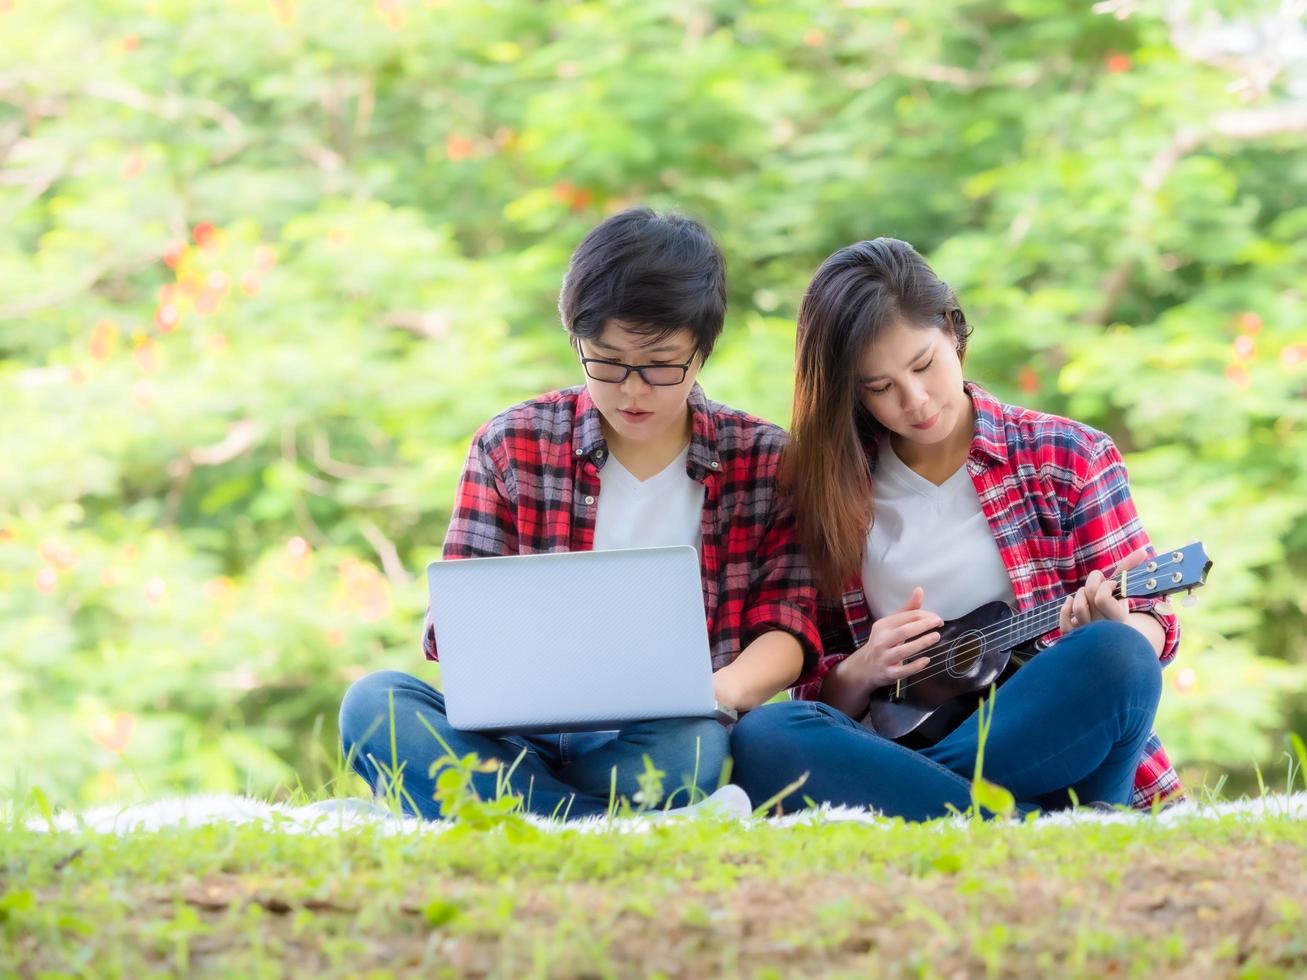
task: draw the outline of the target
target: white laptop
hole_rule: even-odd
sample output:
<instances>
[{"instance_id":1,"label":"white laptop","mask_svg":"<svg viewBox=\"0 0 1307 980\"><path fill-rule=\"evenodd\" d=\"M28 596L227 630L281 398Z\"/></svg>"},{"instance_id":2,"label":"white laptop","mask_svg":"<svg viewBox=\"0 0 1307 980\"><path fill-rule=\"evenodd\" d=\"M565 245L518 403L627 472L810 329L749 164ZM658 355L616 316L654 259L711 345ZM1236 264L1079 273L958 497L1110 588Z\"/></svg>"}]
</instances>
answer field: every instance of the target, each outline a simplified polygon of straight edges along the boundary
<instances>
[{"instance_id":1,"label":"white laptop","mask_svg":"<svg viewBox=\"0 0 1307 980\"><path fill-rule=\"evenodd\" d=\"M703 716L733 721L735 712L716 706L697 551L686 546L435 561L427 566L430 606L449 722L457 729L520 732L610 730L641 720Z\"/></svg>"}]
</instances>

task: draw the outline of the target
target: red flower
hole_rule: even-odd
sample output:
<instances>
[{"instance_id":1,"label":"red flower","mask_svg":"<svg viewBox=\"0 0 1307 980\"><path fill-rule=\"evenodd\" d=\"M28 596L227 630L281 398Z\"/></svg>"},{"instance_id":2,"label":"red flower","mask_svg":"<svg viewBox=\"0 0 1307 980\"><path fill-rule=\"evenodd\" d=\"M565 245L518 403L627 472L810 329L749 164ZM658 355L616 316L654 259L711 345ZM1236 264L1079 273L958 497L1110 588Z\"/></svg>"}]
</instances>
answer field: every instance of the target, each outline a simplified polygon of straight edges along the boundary
<instances>
[{"instance_id":1,"label":"red flower","mask_svg":"<svg viewBox=\"0 0 1307 980\"><path fill-rule=\"evenodd\" d=\"M180 240L173 240L166 247L163 253L163 261L167 267L175 269L179 263L186 246L184 242Z\"/></svg>"},{"instance_id":2,"label":"red flower","mask_svg":"<svg viewBox=\"0 0 1307 980\"><path fill-rule=\"evenodd\" d=\"M446 138L445 147L447 155L451 161L458 162L472 157L476 151L476 144L471 138L458 134L451 134Z\"/></svg>"},{"instance_id":3,"label":"red flower","mask_svg":"<svg viewBox=\"0 0 1307 980\"><path fill-rule=\"evenodd\" d=\"M117 324L113 320L101 319L94 324L89 345L90 355L97 360L105 360L111 355L118 339L119 331Z\"/></svg>"},{"instance_id":4,"label":"red flower","mask_svg":"<svg viewBox=\"0 0 1307 980\"><path fill-rule=\"evenodd\" d=\"M560 181L554 185L553 192L556 199L567 205L574 214L584 211L593 201L593 194L589 189L578 187L567 181Z\"/></svg>"},{"instance_id":5,"label":"red flower","mask_svg":"<svg viewBox=\"0 0 1307 980\"><path fill-rule=\"evenodd\" d=\"M100 715L93 719L91 726L91 737L103 747L116 754L124 752L131 740L137 724L137 718L129 712L117 712L112 715Z\"/></svg>"},{"instance_id":6,"label":"red flower","mask_svg":"<svg viewBox=\"0 0 1307 980\"><path fill-rule=\"evenodd\" d=\"M210 222L200 222L193 227L192 232L192 237L196 245L202 247L206 247L214 241L217 228Z\"/></svg>"}]
</instances>

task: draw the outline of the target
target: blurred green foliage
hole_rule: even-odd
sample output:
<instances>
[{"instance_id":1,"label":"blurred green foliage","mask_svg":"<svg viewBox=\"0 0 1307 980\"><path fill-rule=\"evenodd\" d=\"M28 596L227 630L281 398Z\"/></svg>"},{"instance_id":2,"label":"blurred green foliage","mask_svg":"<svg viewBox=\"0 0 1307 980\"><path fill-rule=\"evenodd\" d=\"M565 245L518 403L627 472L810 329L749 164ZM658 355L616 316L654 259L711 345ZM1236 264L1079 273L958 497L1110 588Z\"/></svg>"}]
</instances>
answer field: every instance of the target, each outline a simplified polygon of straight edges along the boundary
<instances>
[{"instance_id":1,"label":"blurred green foliage","mask_svg":"<svg viewBox=\"0 0 1307 980\"><path fill-rule=\"evenodd\" d=\"M577 240L606 213L635 202L687 210L710 223L729 257L731 310L726 335L703 377L709 393L784 424L790 405L794 308L814 267L837 246L883 233L912 241L956 287L976 329L967 370L1004 397L1083 419L1112 433L1126 453L1143 518L1160 547L1202 537L1217 563L1204 605L1184 612L1186 640L1168 681L1159 728L1183 767L1275 766L1286 727L1304 722L1307 572L1307 157L1303 152L1301 65L1258 72L1255 45L1225 59L1194 40L1200 25L1266 27L1276 5L1229 14L1218 4L1165 5L965 2L395 0L0 0L0 775L18 771L72 802L193 789L270 791L327 769L339 696L354 677L385 666L437 676L418 651L423 564L436 557L469 434L505 405L580 377L553 311L560 275Z\"/></svg>"}]
</instances>

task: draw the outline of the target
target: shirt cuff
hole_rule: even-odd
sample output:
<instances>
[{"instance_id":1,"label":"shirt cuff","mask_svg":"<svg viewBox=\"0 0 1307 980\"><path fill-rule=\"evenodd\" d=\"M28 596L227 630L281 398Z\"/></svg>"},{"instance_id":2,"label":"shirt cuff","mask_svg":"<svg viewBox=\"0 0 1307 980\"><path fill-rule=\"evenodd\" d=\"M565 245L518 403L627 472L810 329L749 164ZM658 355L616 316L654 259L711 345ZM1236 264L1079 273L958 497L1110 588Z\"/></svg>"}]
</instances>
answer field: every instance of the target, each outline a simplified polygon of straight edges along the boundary
<instances>
[{"instance_id":1,"label":"shirt cuff","mask_svg":"<svg viewBox=\"0 0 1307 980\"><path fill-rule=\"evenodd\" d=\"M1165 635L1163 646L1159 658L1164 666L1177 656L1180 630L1178 619L1170 602L1166 599L1148 598L1134 598L1129 600L1129 612L1145 612L1153 616L1164 629Z\"/></svg>"},{"instance_id":2,"label":"shirt cuff","mask_svg":"<svg viewBox=\"0 0 1307 980\"><path fill-rule=\"evenodd\" d=\"M787 602L768 602L749 607L743 618L742 629L742 650L757 637L772 631L782 631L793 635L799 642L803 651L803 668L795 685L807 683L819 679L821 649L817 629L814 620L796 604Z\"/></svg>"}]
</instances>

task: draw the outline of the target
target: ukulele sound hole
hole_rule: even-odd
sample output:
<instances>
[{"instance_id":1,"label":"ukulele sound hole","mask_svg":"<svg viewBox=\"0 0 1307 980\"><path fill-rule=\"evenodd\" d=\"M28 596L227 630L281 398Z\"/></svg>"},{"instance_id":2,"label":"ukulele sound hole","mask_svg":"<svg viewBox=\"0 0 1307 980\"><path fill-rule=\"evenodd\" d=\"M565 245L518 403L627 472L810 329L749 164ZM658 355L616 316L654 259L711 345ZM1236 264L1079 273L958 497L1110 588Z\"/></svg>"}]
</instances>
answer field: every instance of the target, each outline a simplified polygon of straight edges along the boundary
<instances>
[{"instance_id":1,"label":"ukulele sound hole","mask_svg":"<svg viewBox=\"0 0 1307 980\"><path fill-rule=\"evenodd\" d=\"M978 632L971 632L958 638L949 649L947 664L948 673L956 677L963 677L973 672L980 662L983 648L983 642Z\"/></svg>"}]
</instances>

